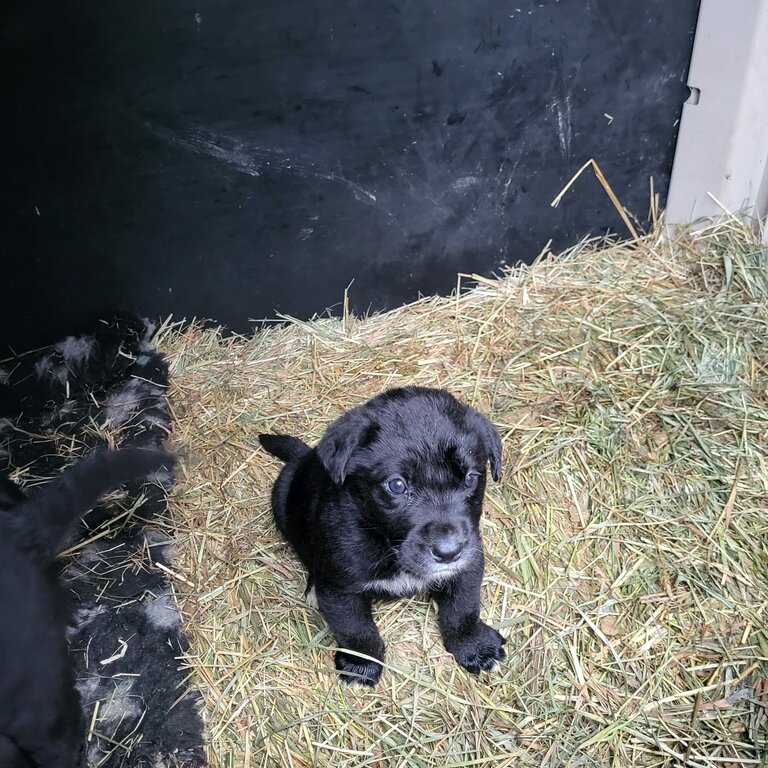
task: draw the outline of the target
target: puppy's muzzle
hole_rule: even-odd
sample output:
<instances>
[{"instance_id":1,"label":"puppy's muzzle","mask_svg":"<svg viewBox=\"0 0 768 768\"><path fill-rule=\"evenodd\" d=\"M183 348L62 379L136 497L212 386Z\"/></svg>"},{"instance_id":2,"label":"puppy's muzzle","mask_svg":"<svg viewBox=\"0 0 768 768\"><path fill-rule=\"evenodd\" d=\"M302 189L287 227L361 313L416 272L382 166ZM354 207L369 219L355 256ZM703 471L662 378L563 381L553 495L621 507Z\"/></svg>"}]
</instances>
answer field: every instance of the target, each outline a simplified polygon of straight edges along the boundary
<instances>
[{"instance_id":1,"label":"puppy's muzzle","mask_svg":"<svg viewBox=\"0 0 768 768\"><path fill-rule=\"evenodd\" d=\"M434 561L439 564L448 564L456 562L461 556L467 544L467 537L458 529L451 524L443 523L443 524L427 526L426 537L429 544L429 551Z\"/></svg>"}]
</instances>

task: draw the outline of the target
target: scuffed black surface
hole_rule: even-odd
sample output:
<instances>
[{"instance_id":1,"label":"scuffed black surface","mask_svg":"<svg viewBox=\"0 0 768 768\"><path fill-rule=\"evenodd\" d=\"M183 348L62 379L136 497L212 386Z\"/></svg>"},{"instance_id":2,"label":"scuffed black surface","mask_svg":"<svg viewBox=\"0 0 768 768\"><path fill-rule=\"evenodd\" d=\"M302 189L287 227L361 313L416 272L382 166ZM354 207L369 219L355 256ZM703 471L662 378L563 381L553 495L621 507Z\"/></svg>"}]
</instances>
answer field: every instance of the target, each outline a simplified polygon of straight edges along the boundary
<instances>
[{"instance_id":1,"label":"scuffed black surface","mask_svg":"<svg viewBox=\"0 0 768 768\"><path fill-rule=\"evenodd\" d=\"M118 502L101 504L85 517L84 525L71 542L93 539L63 561L63 584L72 601L73 620L69 641L86 723L94 723L94 734L87 745L88 765L110 768L198 768L204 765L202 726L198 712L199 696L190 689L179 658L188 646L166 576L156 563L169 567L173 541L156 525L166 512L166 487L138 482L127 486L127 497ZM127 317L99 324L93 333L65 339L34 354L6 362L0 369L0 478L10 472L25 485L55 476L73 455L103 447L106 433L123 445L158 447L166 440L170 427L170 414L166 398L168 371L162 356L148 343L151 330L143 321ZM120 651L122 640L127 644L122 658L107 661ZM0 483L0 496L13 488ZM133 515L123 513L134 507Z\"/></svg>"},{"instance_id":2,"label":"scuffed black surface","mask_svg":"<svg viewBox=\"0 0 768 768\"><path fill-rule=\"evenodd\" d=\"M338 303L348 282L357 311L390 307L423 293L451 290L457 271L490 272L504 262L531 261L550 238L559 249L587 234L625 230L595 178L585 175L557 210L548 204L583 161L595 157L626 207L643 219L648 208L650 176L665 198L697 11L698 0L478 0L394 0L378 3L349 0L254 2L231 0L48 3L16 0L3 11L0 43L4 113L0 126L3 175L0 220L4 243L2 326L17 349L51 340L51 325L68 334L123 305L146 313L212 317L240 331L276 310L303 317Z\"/></svg>"}]
</instances>

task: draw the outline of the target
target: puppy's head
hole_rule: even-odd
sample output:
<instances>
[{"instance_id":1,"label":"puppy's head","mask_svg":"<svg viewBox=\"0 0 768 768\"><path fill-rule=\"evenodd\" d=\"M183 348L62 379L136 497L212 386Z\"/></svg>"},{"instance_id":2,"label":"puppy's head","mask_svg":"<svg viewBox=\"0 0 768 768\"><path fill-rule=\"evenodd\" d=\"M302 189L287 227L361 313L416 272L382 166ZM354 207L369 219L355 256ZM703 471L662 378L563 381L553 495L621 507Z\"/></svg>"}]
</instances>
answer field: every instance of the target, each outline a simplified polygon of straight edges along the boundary
<instances>
[{"instance_id":1,"label":"puppy's head","mask_svg":"<svg viewBox=\"0 0 768 768\"><path fill-rule=\"evenodd\" d=\"M480 549L478 526L488 466L495 481L500 478L502 446L498 433L487 419L443 390L409 387L388 391L344 415L331 425L317 447L317 454L333 481L347 489L365 516L365 527L376 532L396 554L399 566L420 579L437 579L458 573L477 557Z\"/></svg>"}]
</instances>

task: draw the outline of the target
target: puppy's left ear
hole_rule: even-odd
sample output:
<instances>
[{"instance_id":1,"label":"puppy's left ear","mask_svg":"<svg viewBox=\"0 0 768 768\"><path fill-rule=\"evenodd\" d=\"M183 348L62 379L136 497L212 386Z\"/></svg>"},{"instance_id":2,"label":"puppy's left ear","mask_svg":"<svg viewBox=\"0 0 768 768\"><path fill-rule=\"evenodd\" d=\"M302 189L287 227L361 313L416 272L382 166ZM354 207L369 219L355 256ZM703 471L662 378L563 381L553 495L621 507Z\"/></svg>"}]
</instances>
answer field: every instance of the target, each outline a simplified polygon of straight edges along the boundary
<instances>
[{"instance_id":1,"label":"puppy's left ear","mask_svg":"<svg viewBox=\"0 0 768 768\"><path fill-rule=\"evenodd\" d=\"M502 443L499 433L489 420L476 411L473 411L475 427L482 439L484 447L487 451L491 471L491 475L494 481L499 481L501 476L502 462Z\"/></svg>"},{"instance_id":2,"label":"puppy's left ear","mask_svg":"<svg viewBox=\"0 0 768 768\"><path fill-rule=\"evenodd\" d=\"M317 455L326 470L337 485L342 485L351 467L352 455L360 443L365 429L369 424L369 420L357 410L353 409L332 423L316 447Z\"/></svg>"}]
</instances>

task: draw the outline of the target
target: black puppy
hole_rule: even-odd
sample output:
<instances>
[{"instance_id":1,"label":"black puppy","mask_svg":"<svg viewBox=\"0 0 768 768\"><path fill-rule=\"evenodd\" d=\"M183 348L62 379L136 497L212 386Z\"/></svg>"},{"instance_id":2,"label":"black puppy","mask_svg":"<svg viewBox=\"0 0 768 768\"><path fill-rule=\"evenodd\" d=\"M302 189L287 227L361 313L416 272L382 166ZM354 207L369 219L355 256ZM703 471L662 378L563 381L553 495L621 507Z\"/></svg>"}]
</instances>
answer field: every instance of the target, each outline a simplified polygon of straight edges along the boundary
<instances>
[{"instance_id":1,"label":"black puppy","mask_svg":"<svg viewBox=\"0 0 768 768\"><path fill-rule=\"evenodd\" d=\"M266 450L286 462L272 490L272 505L277 526L308 569L308 597L314 598L343 650L336 652L336 667L344 680L373 685L380 679L382 665L356 654L384 660L384 645L371 614L371 600L430 592L438 604L440 629L445 647L463 667L475 674L490 669L504 657L502 636L479 619L480 593L484 559L479 527L487 463L495 480L500 478L502 445L498 433L488 420L443 390L409 387L389 390L334 421L314 450L294 436L261 434L258 438Z\"/></svg>"},{"instance_id":2,"label":"black puppy","mask_svg":"<svg viewBox=\"0 0 768 768\"><path fill-rule=\"evenodd\" d=\"M33 766L44 768L74 768L79 765L84 729L79 698L75 688L65 635L67 619L66 598L62 594L52 562L71 525L92 507L100 496L124 483L174 465L175 459L167 453L153 450L125 449L117 451L96 453L72 466L28 499L7 479L0 484L0 698L0 766Z\"/></svg>"}]
</instances>

